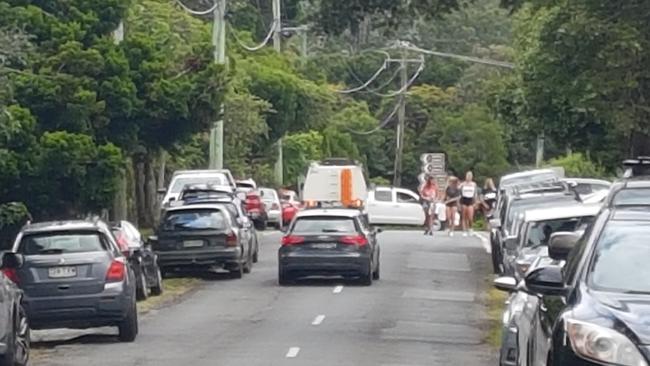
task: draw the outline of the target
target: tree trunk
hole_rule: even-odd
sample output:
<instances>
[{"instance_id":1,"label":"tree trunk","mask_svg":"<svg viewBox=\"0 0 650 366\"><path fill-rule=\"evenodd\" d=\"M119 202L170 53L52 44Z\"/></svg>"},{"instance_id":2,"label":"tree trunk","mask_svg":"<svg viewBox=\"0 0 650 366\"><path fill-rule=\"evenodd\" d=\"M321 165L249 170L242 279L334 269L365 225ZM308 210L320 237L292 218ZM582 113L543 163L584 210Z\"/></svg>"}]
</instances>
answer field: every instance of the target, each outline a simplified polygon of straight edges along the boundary
<instances>
[{"instance_id":1,"label":"tree trunk","mask_svg":"<svg viewBox=\"0 0 650 366\"><path fill-rule=\"evenodd\" d=\"M154 217L156 214L157 201L156 186L156 175L154 171L154 168L156 161L154 154L148 154L144 164L145 174L144 189L145 199L144 214L142 226L149 228L154 227Z\"/></svg>"},{"instance_id":2,"label":"tree trunk","mask_svg":"<svg viewBox=\"0 0 650 366\"><path fill-rule=\"evenodd\" d=\"M113 208L111 214L112 220L116 221L127 220L128 200L128 192L127 171L125 170L118 179L118 188L115 196L113 202Z\"/></svg>"},{"instance_id":3,"label":"tree trunk","mask_svg":"<svg viewBox=\"0 0 650 366\"><path fill-rule=\"evenodd\" d=\"M145 165L143 161L139 161L134 163L135 189L135 203L137 215L137 224L140 226L146 225L146 203L145 184L146 180L145 173Z\"/></svg>"}]
</instances>

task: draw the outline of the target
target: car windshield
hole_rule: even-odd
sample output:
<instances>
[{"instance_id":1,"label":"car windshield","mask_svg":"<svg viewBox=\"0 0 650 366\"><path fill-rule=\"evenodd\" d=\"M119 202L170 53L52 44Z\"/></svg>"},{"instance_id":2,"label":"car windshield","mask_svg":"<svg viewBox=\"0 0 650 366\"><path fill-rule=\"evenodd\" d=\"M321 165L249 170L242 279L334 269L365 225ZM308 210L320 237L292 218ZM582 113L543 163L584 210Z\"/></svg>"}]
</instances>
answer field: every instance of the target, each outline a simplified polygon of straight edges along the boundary
<instances>
[{"instance_id":1,"label":"car windshield","mask_svg":"<svg viewBox=\"0 0 650 366\"><path fill-rule=\"evenodd\" d=\"M590 283L595 289L618 292L643 293L650 294L650 284L647 280L650 276L650 246L648 242L650 235L650 223L646 222L626 221L610 221L599 240L590 270Z\"/></svg>"},{"instance_id":2,"label":"car windshield","mask_svg":"<svg viewBox=\"0 0 650 366\"><path fill-rule=\"evenodd\" d=\"M304 217L296 219L292 232L292 233L297 234L332 233L353 233L358 232L353 218L347 217Z\"/></svg>"},{"instance_id":3,"label":"car windshield","mask_svg":"<svg viewBox=\"0 0 650 366\"><path fill-rule=\"evenodd\" d=\"M219 186L227 186L228 182L225 175L212 175L210 176L196 176L190 177L178 178L174 180L171 189L171 193L177 193L181 192L184 187L188 185L199 184L203 184Z\"/></svg>"},{"instance_id":4,"label":"car windshield","mask_svg":"<svg viewBox=\"0 0 650 366\"><path fill-rule=\"evenodd\" d=\"M275 201L277 198L277 192L272 189L260 189L259 192L262 200L267 201Z\"/></svg>"},{"instance_id":5,"label":"car windshield","mask_svg":"<svg viewBox=\"0 0 650 366\"><path fill-rule=\"evenodd\" d=\"M196 210L186 210L169 212L166 217L162 225L162 229L165 231L182 230L226 230L226 218L222 212L218 210L206 209L198 209Z\"/></svg>"},{"instance_id":6,"label":"car windshield","mask_svg":"<svg viewBox=\"0 0 650 366\"><path fill-rule=\"evenodd\" d=\"M105 249L100 238L100 234L96 232L63 232L59 233L53 232L48 233L27 235L22 238L19 247L18 252L26 255L42 255L55 254L78 253L104 251Z\"/></svg>"},{"instance_id":7,"label":"car windshield","mask_svg":"<svg viewBox=\"0 0 650 366\"><path fill-rule=\"evenodd\" d=\"M548 220L533 222L529 222L525 242L525 246L529 247L543 245L547 245L551 235L556 232L573 232L581 229L586 225L594 221L593 215L588 217L581 217L567 218L552 220Z\"/></svg>"},{"instance_id":8,"label":"car windshield","mask_svg":"<svg viewBox=\"0 0 650 366\"><path fill-rule=\"evenodd\" d=\"M527 199L513 201L510 208L503 227L513 233L515 228L515 224L517 220L523 218L525 211L531 208L541 208L550 204L554 204L556 206L560 206L564 202L576 202L569 196L549 196L545 197L538 197Z\"/></svg>"},{"instance_id":9,"label":"car windshield","mask_svg":"<svg viewBox=\"0 0 650 366\"><path fill-rule=\"evenodd\" d=\"M633 189L626 189L622 190L615 195L613 202L613 204L617 206L624 205L650 205L650 188L637 188Z\"/></svg>"}]
</instances>

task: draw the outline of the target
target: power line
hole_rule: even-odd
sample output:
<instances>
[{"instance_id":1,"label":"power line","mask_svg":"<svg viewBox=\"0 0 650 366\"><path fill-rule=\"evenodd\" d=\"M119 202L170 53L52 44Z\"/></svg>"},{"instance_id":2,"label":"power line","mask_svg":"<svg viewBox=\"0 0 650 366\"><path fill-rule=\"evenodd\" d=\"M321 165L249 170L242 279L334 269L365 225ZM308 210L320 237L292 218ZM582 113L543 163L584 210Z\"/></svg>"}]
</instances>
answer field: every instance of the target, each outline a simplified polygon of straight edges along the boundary
<instances>
[{"instance_id":1,"label":"power line","mask_svg":"<svg viewBox=\"0 0 650 366\"><path fill-rule=\"evenodd\" d=\"M381 94L376 92L386 87L392 83L399 74L400 70L401 70L401 66L395 70L395 71L388 80L379 86L374 88L367 88L367 91L363 91L365 92L375 94L381 96ZM346 63L346 67L348 71L353 77L355 79L360 83L363 83L362 79L358 75L350 65Z\"/></svg>"},{"instance_id":2,"label":"power line","mask_svg":"<svg viewBox=\"0 0 650 366\"><path fill-rule=\"evenodd\" d=\"M184 10L191 14L195 15L199 15L199 16L211 14L218 8L219 4L218 2L214 2L216 3L209 9L200 11L194 10L188 7L180 0L176 0L176 3L181 6Z\"/></svg>"},{"instance_id":3,"label":"power line","mask_svg":"<svg viewBox=\"0 0 650 366\"><path fill-rule=\"evenodd\" d=\"M343 94L349 94L360 91L366 88L379 77L382 72L386 69L388 65L387 60L384 60L384 61L382 65L373 75L370 79L361 85L352 89L342 90L337 91L338 93Z\"/></svg>"},{"instance_id":4,"label":"power line","mask_svg":"<svg viewBox=\"0 0 650 366\"><path fill-rule=\"evenodd\" d=\"M380 96L389 98L392 97L406 93L407 91L413 84L417 79L421 73L424 69L424 60L422 60L421 64L411 78L397 91L391 92L387 94L378 93L374 93ZM402 70L403 66L401 66L399 70Z\"/></svg>"},{"instance_id":5,"label":"power line","mask_svg":"<svg viewBox=\"0 0 650 366\"><path fill-rule=\"evenodd\" d=\"M456 59L468 62L483 64L491 66L495 66L505 68L512 69L516 66L512 63L481 58L448 53L441 52L423 49L408 42L401 42L401 46L406 49L430 55L446 58Z\"/></svg>"},{"instance_id":6,"label":"power line","mask_svg":"<svg viewBox=\"0 0 650 366\"><path fill-rule=\"evenodd\" d=\"M264 39L261 43L255 46L248 46L238 37L236 31L229 22L228 26L232 31L231 33L236 42L243 48L248 51L253 52L257 51L261 49L266 46L275 33L276 29L277 22L275 20L271 26L270 30Z\"/></svg>"},{"instance_id":7,"label":"power line","mask_svg":"<svg viewBox=\"0 0 650 366\"><path fill-rule=\"evenodd\" d=\"M405 96L401 96L391 113L375 128L371 130L367 131L358 131L345 127L349 132L356 135L369 135L374 133L382 129L389 124L399 110L401 106L402 100Z\"/></svg>"}]
</instances>

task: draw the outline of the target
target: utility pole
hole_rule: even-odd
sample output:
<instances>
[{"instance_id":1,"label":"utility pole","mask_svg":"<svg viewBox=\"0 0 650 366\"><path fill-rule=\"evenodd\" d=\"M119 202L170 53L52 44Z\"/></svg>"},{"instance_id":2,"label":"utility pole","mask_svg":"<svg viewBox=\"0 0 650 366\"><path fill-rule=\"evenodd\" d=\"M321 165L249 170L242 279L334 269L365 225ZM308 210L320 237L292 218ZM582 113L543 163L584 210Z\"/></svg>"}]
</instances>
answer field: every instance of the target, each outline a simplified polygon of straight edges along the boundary
<instances>
[{"instance_id":1,"label":"utility pole","mask_svg":"<svg viewBox=\"0 0 650 366\"><path fill-rule=\"evenodd\" d=\"M282 48L281 43L282 32L281 5L281 0L273 0L272 6L273 16L273 25L274 29L273 36L273 42L274 48L277 52L281 52Z\"/></svg>"},{"instance_id":2,"label":"utility pole","mask_svg":"<svg viewBox=\"0 0 650 366\"><path fill-rule=\"evenodd\" d=\"M408 76L406 53L402 47L402 59L399 61L401 69L401 76L400 89L402 92L400 96L400 105L398 111L398 121L396 139L396 153L394 169L394 176L393 185L397 187L401 186L402 164L403 150L405 130L406 108L406 99Z\"/></svg>"},{"instance_id":3,"label":"utility pole","mask_svg":"<svg viewBox=\"0 0 650 366\"><path fill-rule=\"evenodd\" d=\"M536 166L538 169L542 165L544 157L544 145L545 139L544 132L541 132L537 137L536 159Z\"/></svg>"},{"instance_id":4,"label":"utility pole","mask_svg":"<svg viewBox=\"0 0 650 366\"><path fill-rule=\"evenodd\" d=\"M225 16L227 5L227 0L216 0L218 5L213 12L212 42L214 49L214 61L218 64L225 65L226 61L226 29ZM210 132L210 150L209 169L223 169L224 142L223 133L223 120L225 108L223 102L219 109L219 114Z\"/></svg>"}]
</instances>

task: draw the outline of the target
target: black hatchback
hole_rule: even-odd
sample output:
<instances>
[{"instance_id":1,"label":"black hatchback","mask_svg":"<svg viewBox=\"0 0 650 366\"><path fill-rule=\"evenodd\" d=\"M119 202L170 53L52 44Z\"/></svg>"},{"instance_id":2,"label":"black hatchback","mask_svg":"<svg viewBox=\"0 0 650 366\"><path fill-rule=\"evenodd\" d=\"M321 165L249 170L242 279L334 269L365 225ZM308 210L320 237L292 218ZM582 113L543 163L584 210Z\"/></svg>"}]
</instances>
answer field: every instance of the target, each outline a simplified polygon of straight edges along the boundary
<instances>
[{"instance_id":1,"label":"black hatchback","mask_svg":"<svg viewBox=\"0 0 650 366\"><path fill-rule=\"evenodd\" d=\"M299 212L282 240L282 245L279 251L279 285L285 285L301 277L324 276L337 276L345 278L358 278L363 285L371 285L373 281L380 279L380 249L376 236L380 230L371 228L365 216L360 210L352 209L312 209Z\"/></svg>"}]
</instances>

